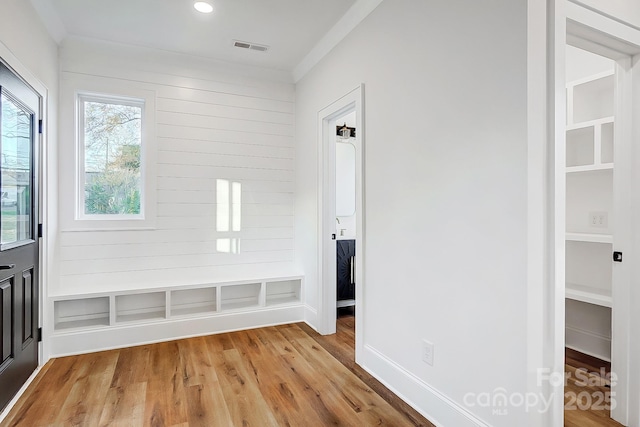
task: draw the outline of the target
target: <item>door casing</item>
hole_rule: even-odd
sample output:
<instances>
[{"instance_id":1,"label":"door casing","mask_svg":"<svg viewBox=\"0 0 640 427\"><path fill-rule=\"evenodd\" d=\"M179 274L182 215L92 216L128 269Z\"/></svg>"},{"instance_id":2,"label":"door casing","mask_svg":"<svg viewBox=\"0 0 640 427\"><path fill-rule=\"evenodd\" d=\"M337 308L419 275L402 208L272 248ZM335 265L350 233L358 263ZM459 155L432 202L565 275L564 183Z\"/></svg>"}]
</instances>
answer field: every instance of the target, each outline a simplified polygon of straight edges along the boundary
<instances>
[{"instance_id":1,"label":"door casing","mask_svg":"<svg viewBox=\"0 0 640 427\"><path fill-rule=\"evenodd\" d=\"M633 343L633 336L639 336L633 325L640 321L640 316L631 310L632 306L640 306L640 293L635 296L631 285L640 275L639 269L631 266L637 265L640 252L640 242L632 224L640 224L640 198L633 195L640 192L640 186L632 184L640 179L640 174L632 166L640 163L640 146L632 143L640 138L640 125L634 122L633 118L640 109L640 32L610 18L567 1L563 6L556 9L554 48L555 54L554 74L555 92L555 119L553 124L555 139L553 188L555 204L552 216L554 220L554 241L563 243L556 245L553 255L555 289L548 312L552 313L553 347L555 371L564 372L564 352L565 256L564 241L566 229L564 220L565 214L564 202L566 198L565 163L566 142L565 135L566 111L564 64L565 60L564 45L570 44L616 61L615 147L614 200L614 250L625 253L623 264L614 265L612 323L612 368L618 376L617 386L612 389L616 392L616 405L612 410L611 417L625 425L638 426L640 422L640 414L635 406L628 403L640 401L640 368L634 368L630 362L640 357L640 343ZM563 426L564 389L561 384L551 390L554 394L553 426Z\"/></svg>"},{"instance_id":2,"label":"door casing","mask_svg":"<svg viewBox=\"0 0 640 427\"><path fill-rule=\"evenodd\" d=\"M42 122L42 133L36 135L37 140L34 154L38 160L34 166L37 170L39 181L36 185L40 188L37 201L39 222L49 224L50 212L48 204L47 187L52 180L47 176L50 170L47 166L48 145L44 141L49 141L48 132L48 89L14 54L5 44L0 41L0 59L37 93L40 98L39 115ZM38 323L38 327L43 327L43 342L38 343L38 367L19 392L0 414L0 422L4 418L32 380L40 367L48 360L48 349L45 337L53 330L53 326L44 321L49 312L45 299L48 282L46 278L50 276L47 272L51 263L47 260L51 252L47 246L48 240L44 234L39 246L38 285Z\"/></svg>"},{"instance_id":3,"label":"door casing","mask_svg":"<svg viewBox=\"0 0 640 427\"><path fill-rule=\"evenodd\" d=\"M318 139L319 177L318 208L319 228L318 239L319 245L318 256L318 331L324 335L336 333L336 240L332 240L332 234L336 234L335 177L335 120L353 111L356 112L356 255L356 323L355 327L356 349L356 362L358 362L363 349L363 306L365 291L364 263L365 258L364 171L364 107L364 85L360 85L318 113Z\"/></svg>"}]
</instances>

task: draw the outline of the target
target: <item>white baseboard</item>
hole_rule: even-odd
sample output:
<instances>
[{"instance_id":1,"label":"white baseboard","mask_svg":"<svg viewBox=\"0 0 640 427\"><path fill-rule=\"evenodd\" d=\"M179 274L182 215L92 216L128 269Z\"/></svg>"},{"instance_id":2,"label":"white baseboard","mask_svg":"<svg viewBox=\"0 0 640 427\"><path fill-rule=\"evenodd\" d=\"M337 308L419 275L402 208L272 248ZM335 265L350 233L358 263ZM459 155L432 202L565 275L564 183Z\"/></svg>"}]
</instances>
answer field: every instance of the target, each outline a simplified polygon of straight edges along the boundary
<instances>
[{"instance_id":1,"label":"white baseboard","mask_svg":"<svg viewBox=\"0 0 640 427\"><path fill-rule=\"evenodd\" d=\"M490 427L485 422L477 418L467 410L456 403L370 346L365 344L362 367L395 394L434 424L439 427Z\"/></svg>"},{"instance_id":2,"label":"white baseboard","mask_svg":"<svg viewBox=\"0 0 640 427\"><path fill-rule=\"evenodd\" d=\"M305 305L305 322L312 328L317 331L318 330L317 325L318 316L317 311L315 308Z\"/></svg>"},{"instance_id":3,"label":"white baseboard","mask_svg":"<svg viewBox=\"0 0 640 427\"><path fill-rule=\"evenodd\" d=\"M305 310L302 305L223 314L207 317L175 319L145 323L135 323L119 326L56 333L50 337L51 357L60 357L155 343L199 336L293 323L304 321Z\"/></svg>"},{"instance_id":4,"label":"white baseboard","mask_svg":"<svg viewBox=\"0 0 640 427\"><path fill-rule=\"evenodd\" d=\"M28 387L33 381L36 377L40 371L42 366L38 366L23 385L14 397L0 413L0 424L1 424L15 405L21 396L24 394Z\"/></svg>"},{"instance_id":5,"label":"white baseboard","mask_svg":"<svg viewBox=\"0 0 640 427\"><path fill-rule=\"evenodd\" d=\"M611 338L572 326L566 325L565 328L565 337L566 347L594 357L607 361L611 361Z\"/></svg>"}]
</instances>

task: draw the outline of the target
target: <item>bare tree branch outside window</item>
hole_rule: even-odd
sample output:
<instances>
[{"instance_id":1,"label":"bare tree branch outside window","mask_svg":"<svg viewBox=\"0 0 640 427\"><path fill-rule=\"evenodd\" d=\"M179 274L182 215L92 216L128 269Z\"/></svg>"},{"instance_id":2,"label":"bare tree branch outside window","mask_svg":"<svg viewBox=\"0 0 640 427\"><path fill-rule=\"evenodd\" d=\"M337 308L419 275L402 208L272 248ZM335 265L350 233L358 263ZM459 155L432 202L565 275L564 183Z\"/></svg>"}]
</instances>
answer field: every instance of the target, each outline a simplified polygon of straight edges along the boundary
<instances>
[{"instance_id":1,"label":"bare tree branch outside window","mask_svg":"<svg viewBox=\"0 0 640 427\"><path fill-rule=\"evenodd\" d=\"M4 244L22 241L30 238L31 210L31 143L33 127L32 118L32 113L25 109L11 97L2 92L0 96L0 139L2 146L2 154L0 158L0 180L1 186L0 209L0 243Z\"/></svg>"},{"instance_id":2,"label":"bare tree branch outside window","mask_svg":"<svg viewBox=\"0 0 640 427\"><path fill-rule=\"evenodd\" d=\"M89 100L82 102L84 110L85 194L84 213L91 215L122 215L139 214L141 209L140 201L141 181L140 169L141 163L141 149L142 107Z\"/></svg>"}]
</instances>

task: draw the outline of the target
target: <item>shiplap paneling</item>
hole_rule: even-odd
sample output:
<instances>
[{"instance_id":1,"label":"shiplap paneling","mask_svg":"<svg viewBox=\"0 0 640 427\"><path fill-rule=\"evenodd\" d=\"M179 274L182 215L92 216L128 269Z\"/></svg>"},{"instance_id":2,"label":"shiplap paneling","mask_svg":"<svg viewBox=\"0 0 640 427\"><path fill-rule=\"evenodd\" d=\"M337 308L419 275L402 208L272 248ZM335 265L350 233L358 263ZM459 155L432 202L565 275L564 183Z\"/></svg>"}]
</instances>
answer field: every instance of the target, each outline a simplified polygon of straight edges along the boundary
<instances>
[{"instance_id":1,"label":"shiplap paneling","mask_svg":"<svg viewBox=\"0 0 640 427\"><path fill-rule=\"evenodd\" d=\"M209 91L193 89L184 87L163 86L158 89L157 93L159 98L173 99L206 103L213 105L218 105L239 108L246 108L252 110L294 114L294 106L292 102L286 101L240 96L236 94L218 92L213 95Z\"/></svg>"},{"instance_id":2,"label":"shiplap paneling","mask_svg":"<svg viewBox=\"0 0 640 427\"><path fill-rule=\"evenodd\" d=\"M284 159L272 157L264 157L252 155L237 155L200 153L196 153L176 151L179 147L175 147L175 151L159 151L157 156L159 164L182 165L188 165L230 167L257 169L279 170L290 171L294 169L293 159Z\"/></svg>"},{"instance_id":3,"label":"shiplap paneling","mask_svg":"<svg viewBox=\"0 0 640 427\"><path fill-rule=\"evenodd\" d=\"M186 255L217 254L216 241L199 241L193 242L150 243L108 244L72 246L62 247L60 261L97 260L138 257L142 255L149 257L165 255L169 253L176 255ZM274 239L241 239L242 253L257 252L282 251L293 249L293 238ZM118 252L113 251L114 246L118 246Z\"/></svg>"},{"instance_id":4,"label":"shiplap paneling","mask_svg":"<svg viewBox=\"0 0 640 427\"><path fill-rule=\"evenodd\" d=\"M191 190L170 190L158 190L158 203L195 204L207 204L216 202L216 192L211 190L208 191L204 190L197 191ZM284 192L241 192L242 203L261 204L287 204L293 202L293 194Z\"/></svg>"},{"instance_id":5,"label":"shiplap paneling","mask_svg":"<svg viewBox=\"0 0 640 427\"><path fill-rule=\"evenodd\" d=\"M271 82L244 74L236 76L220 68L210 68L196 60L176 61L176 55L153 52L142 61L132 48L121 48L83 41L65 44L61 51L62 82L107 81L112 88L120 85L154 91L156 95L155 126L156 131L157 217L155 229L126 231L63 231L59 237L61 287L54 293L97 292L119 289L203 283L225 277L235 279L285 272L293 262L294 160L294 85L280 82ZM217 179L242 184L241 231L221 232L216 230L216 216L219 209L216 198ZM224 253L217 250L218 239L237 239L240 253ZM66 152L67 164L73 152ZM67 123L73 117L62 117ZM61 189L72 193L73 189Z\"/></svg>"},{"instance_id":6,"label":"shiplap paneling","mask_svg":"<svg viewBox=\"0 0 640 427\"><path fill-rule=\"evenodd\" d=\"M217 118L280 124L289 125L293 114L281 112L242 107L236 107L228 105L220 105L202 101L182 100L167 98L158 98L158 103L157 107L158 111L173 112L183 114L191 114L197 116L205 116Z\"/></svg>"},{"instance_id":7,"label":"shiplap paneling","mask_svg":"<svg viewBox=\"0 0 640 427\"><path fill-rule=\"evenodd\" d=\"M199 284L210 283L218 283L237 280L240 276L248 280L254 279L258 282L265 277L284 277L291 272L291 262L286 260L281 262L263 262L209 266L193 267L173 267L169 269L159 269L136 271L113 271L97 273L73 275L64 276L65 287L56 289L50 296L57 297L64 295L94 293L98 294L106 292L127 291L133 286L137 289L151 289L166 286L178 286L185 281L185 277L195 277L200 278Z\"/></svg>"},{"instance_id":8,"label":"shiplap paneling","mask_svg":"<svg viewBox=\"0 0 640 427\"><path fill-rule=\"evenodd\" d=\"M184 216L180 217L161 217L157 219L157 229L203 229L211 226L211 219L206 216ZM266 227L288 227L293 226L293 215L247 215L242 218L242 226L244 229Z\"/></svg>"},{"instance_id":9,"label":"shiplap paneling","mask_svg":"<svg viewBox=\"0 0 640 427\"><path fill-rule=\"evenodd\" d=\"M284 260L293 260L293 250L273 251L251 252L236 254L223 253L207 254L170 255L140 256L132 258L122 258L86 260L62 261L60 267L61 275L78 275L99 273L158 270L170 270L176 268L188 268L206 266L248 264L266 262L278 262Z\"/></svg>"},{"instance_id":10,"label":"shiplap paneling","mask_svg":"<svg viewBox=\"0 0 640 427\"><path fill-rule=\"evenodd\" d=\"M216 214L216 205L212 204L208 205L203 204L197 206L197 210L193 205L181 204L170 204L158 203L158 217L206 216L214 218ZM294 211L293 206L286 204L266 204L258 206L244 203L243 208L243 216L265 216L269 215L280 216L288 216L293 215Z\"/></svg>"},{"instance_id":11,"label":"shiplap paneling","mask_svg":"<svg viewBox=\"0 0 640 427\"><path fill-rule=\"evenodd\" d=\"M157 110L156 115L157 123L162 125L222 130L242 133L293 137L293 130L291 125L227 118L223 118L186 113L168 112Z\"/></svg>"},{"instance_id":12,"label":"shiplap paneling","mask_svg":"<svg viewBox=\"0 0 640 427\"><path fill-rule=\"evenodd\" d=\"M294 138L281 135L245 132L222 129L215 129L203 127L193 127L170 124L157 124L158 134L160 138L164 137L188 140L203 140L215 142L227 142L239 144L254 145L262 145L288 147L294 147Z\"/></svg>"},{"instance_id":13,"label":"shiplap paneling","mask_svg":"<svg viewBox=\"0 0 640 427\"><path fill-rule=\"evenodd\" d=\"M253 156L260 157L282 159L293 159L295 155L295 149L292 147L275 147L271 145L247 144L241 144L233 142L221 142L210 140L200 140L159 137L157 142L159 151L175 151L178 147L181 152L188 153L197 153L227 155L233 155L246 156L247 150L250 149Z\"/></svg>"},{"instance_id":14,"label":"shiplap paneling","mask_svg":"<svg viewBox=\"0 0 640 427\"><path fill-rule=\"evenodd\" d=\"M203 191L210 190L212 185L215 185L215 179L200 179L184 177L158 177L157 183L158 187L167 190L177 190L187 188L194 191L198 190ZM243 180L243 191L248 191L257 192L264 191L293 192L295 184L291 181L247 180Z\"/></svg>"},{"instance_id":15,"label":"shiplap paneling","mask_svg":"<svg viewBox=\"0 0 640 427\"><path fill-rule=\"evenodd\" d=\"M158 168L158 176L175 177L207 178L214 179L224 179L240 181L246 179L277 180L292 181L294 178L294 171L267 167L260 168L256 166L239 166L229 167L210 165L194 165L172 164L160 164Z\"/></svg>"}]
</instances>

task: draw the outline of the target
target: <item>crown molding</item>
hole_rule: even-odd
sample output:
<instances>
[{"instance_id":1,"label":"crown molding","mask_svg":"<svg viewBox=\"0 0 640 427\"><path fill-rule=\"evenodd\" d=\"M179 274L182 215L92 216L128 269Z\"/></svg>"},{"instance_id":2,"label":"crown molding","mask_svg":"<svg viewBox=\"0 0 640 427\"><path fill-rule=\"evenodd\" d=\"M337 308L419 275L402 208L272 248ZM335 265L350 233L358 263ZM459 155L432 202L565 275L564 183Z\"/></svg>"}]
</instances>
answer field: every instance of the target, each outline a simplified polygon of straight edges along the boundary
<instances>
[{"instance_id":1,"label":"crown molding","mask_svg":"<svg viewBox=\"0 0 640 427\"><path fill-rule=\"evenodd\" d=\"M381 4L383 0L357 0L354 4L345 14L323 37L308 53L293 70L293 76L295 83L301 79L316 65L359 24L375 9Z\"/></svg>"}]
</instances>

